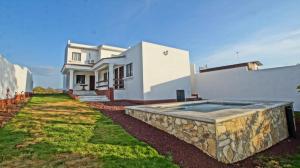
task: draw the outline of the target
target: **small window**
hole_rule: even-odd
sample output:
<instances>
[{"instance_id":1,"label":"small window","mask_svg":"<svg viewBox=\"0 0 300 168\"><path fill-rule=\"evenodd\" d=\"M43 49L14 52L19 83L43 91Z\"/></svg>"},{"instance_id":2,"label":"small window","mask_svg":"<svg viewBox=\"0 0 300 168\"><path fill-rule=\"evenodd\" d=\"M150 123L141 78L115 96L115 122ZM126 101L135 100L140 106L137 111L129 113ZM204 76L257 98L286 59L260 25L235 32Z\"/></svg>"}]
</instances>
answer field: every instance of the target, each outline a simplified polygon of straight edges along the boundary
<instances>
[{"instance_id":1,"label":"small window","mask_svg":"<svg viewBox=\"0 0 300 168\"><path fill-rule=\"evenodd\" d=\"M105 72L103 75L104 78L102 79L105 81L109 80L108 79L108 72Z\"/></svg>"},{"instance_id":2,"label":"small window","mask_svg":"<svg viewBox=\"0 0 300 168\"><path fill-rule=\"evenodd\" d=\"M76 84L85 84L85 75L76 75Z\"/></svg>"},{"instance_id":3,"label":"small window","mask_svg":"<svg viewBox=\"0 0 300 168\"><path fill-rule=\"evenodd\" d=\"M126 77L130 77L133 76L133 72L132 63L128 64L126 66Z\"/></svg>"},{"instance_id":4,"label":"small window","mask_svg":"<svg viewBox=\"0 0 300 168\"><path fill-rule=\"evenodd\" d=\"M72 53L72 60L75 61L81 61L81 53L73 52Z\"/></svg>"}]
</instances>

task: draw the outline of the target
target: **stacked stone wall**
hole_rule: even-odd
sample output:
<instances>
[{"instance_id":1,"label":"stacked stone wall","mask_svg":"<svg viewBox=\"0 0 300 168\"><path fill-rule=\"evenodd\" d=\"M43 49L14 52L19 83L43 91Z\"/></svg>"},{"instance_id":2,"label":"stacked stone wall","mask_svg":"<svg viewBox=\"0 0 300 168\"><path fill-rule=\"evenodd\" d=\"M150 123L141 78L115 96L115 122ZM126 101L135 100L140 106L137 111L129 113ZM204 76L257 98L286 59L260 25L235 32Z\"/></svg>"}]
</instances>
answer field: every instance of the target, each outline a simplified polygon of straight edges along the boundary
<instances>
[{"instance_id":1,"label":"stacked stone wall","mask_svg":"<svg viewBox=\"0 0 300 168\"><path fill-rule=\"evenodd\" d=\"M289 136L288 131L285 110L285 106L281 106L275 108L257 112L249 115L240 117L225 121L217 123L216 125L217 145L217 157L219 161L226 163L231 163L239 161L244 159L254 154L264 150L281 141Z\"/></svg>"},{"instance_id":2,"label":"stacked stone wall","mask_svg":"<svg viewBox=\"0 0 300 168\"><path fill-rule=\"evenodd\" d=\"M256 153L266 149L286 138L289 136L288 132L286 116L285 110L285 106L281 106L263 111L257 111L257 112L220 122L214 123L181 118L173 116L128 109L125 111L129 115L153 126L175 136L180 139L195 146L210 156L224 163L233 163L244 159Z\"/></svg>"}]
</instances>

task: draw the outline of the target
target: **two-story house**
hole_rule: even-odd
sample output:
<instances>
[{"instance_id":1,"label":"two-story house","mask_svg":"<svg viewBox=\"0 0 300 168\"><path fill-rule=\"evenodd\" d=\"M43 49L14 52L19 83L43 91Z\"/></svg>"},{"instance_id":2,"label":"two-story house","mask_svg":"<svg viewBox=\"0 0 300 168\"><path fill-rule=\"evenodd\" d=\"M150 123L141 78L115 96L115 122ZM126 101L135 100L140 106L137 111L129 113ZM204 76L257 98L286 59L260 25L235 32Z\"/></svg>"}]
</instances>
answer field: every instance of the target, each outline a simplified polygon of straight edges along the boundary
<instances>
[{"instance_id":1,"label":"two-story house","mask_svg":"<svg viewBox=\"0 0 300 168\"><path fill-rule=\"evenodd\" d=\"M64 77L64 89L75 94L87 93L93 95L92 93L99 95L104 95L111 100L124 100L140 102L157 101L170 101L181 100L190 97L191 93L191 88L189 52L184 50L174 48L142 41L135 46L128 48L122 48L106 45L94 46L68 42L65 52L65 61L61 71Z\"/></svg>"}]
</instances>

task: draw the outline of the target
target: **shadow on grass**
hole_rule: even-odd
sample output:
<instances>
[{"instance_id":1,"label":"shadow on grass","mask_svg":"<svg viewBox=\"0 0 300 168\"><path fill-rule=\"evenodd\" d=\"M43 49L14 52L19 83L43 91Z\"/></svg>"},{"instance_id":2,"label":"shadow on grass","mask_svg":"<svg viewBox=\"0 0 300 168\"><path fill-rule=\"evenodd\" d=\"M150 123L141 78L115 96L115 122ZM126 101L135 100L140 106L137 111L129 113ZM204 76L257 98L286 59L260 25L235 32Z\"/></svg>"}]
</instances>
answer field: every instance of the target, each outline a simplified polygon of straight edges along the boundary
<instances>
[{"instance_id":1,"label":"shadow on grass","mask_svg":"<svg viewBox=\"0 0 300 168\"><path fill-rule=\"evenodd\" d=\"M139 141L135 138L128 134L120 125L116 125L113 121L106 117L101 114L101 117L97 120L96 125L93 132L93 136L91 137L89 141L90 143L99 144L121 145L127 146L134 145L134 146L138 145L143 146L148 146L144 143Z\"/></svg>"}]
</instances>

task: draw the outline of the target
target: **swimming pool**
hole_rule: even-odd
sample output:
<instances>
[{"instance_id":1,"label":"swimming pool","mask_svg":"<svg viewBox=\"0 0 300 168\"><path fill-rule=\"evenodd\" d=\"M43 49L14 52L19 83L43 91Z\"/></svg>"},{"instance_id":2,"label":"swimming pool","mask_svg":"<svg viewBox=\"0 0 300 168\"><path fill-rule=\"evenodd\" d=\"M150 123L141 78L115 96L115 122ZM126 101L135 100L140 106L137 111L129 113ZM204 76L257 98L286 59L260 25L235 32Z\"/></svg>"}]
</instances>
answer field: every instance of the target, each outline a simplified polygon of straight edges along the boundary
<instances>
[{"instance_id":1,"label":"swimming pool","mask_svg":"<svg viewBox=\"0 0 300 168\"><path fill-rule=\"evenodd\" d=\"M288 137L290 133L290 129L288 123L293 123L290 119L294 120L293 116L288 118L286 117L294 111L290 110L293 106L292 102L266 101L234 101L212 100L203 100L205 101L182 102L132 106L126 107L126 114L131 116L166 132L173 135L182 140L195 146L205 153L221 162L228 163L233 163L244 159L254 154L270 147Z\"/></svg>"},{"instance_id":2,"label":"swimming pool","mask_svg":"<svg viewBox=\"0 0 300 168\"><path fill-rule=\"evenodd\" d=\"M175 111L173 110L180 111L188 111L205 112L210 112L227 109L232 109L243 108L241 107L252 105L249 103L219 103L207 102L205 103L201 103L185 104L176 106L158 107L156 108L166 109L164 110Z\"/></svg>"}]
</instances>

